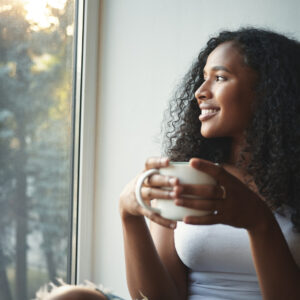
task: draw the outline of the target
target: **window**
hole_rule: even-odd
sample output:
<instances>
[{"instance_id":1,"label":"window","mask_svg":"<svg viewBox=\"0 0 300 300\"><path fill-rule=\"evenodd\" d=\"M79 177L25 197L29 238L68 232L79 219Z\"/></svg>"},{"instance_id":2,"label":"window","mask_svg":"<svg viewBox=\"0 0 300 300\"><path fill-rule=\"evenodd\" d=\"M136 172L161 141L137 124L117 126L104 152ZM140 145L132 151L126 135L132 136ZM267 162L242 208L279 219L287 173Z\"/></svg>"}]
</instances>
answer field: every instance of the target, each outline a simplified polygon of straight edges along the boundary
<instances>
[{"instance_id":1,"label":"window","mask_svg":"<svg viewBox=\"0 0 300 300\"><path fill-rule=\"evenodd\" d=\"M73 199L74 182L73 178L77 149L74 145L75 123L75 110L78 106L75 102L75 52L76 6L76 0L0 0L0 167L0 299L11 300L21 300L33 298L36 291L42 285L59 277L66 281L70 281L71 271L71 246Z\"/></svg>"}]
</instances>

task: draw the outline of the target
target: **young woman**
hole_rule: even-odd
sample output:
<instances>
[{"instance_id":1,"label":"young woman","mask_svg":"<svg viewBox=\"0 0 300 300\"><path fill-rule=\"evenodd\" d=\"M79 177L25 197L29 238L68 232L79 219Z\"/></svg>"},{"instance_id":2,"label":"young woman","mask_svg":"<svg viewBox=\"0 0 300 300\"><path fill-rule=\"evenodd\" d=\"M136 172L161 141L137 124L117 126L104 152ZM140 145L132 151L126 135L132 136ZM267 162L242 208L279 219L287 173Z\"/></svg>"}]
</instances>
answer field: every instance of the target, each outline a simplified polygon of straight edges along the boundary
<instances>
[{"instance_id":1,"label":"young woman","mask_svg":"<svg viewBox=\"0 0 300 300\"><path fill-rule=\"evenodd\" d=\"M210 40L186 76L180 90L171 102L165 124L164 157L147 159L145 169L165 167L171 161L189 161L191 166L212 175L218 182L218 186L200 185L193 186L180 184L177 178L153 175L143 184L142 195L145 200L157 198L173 199L176 205L217 212L210 215L199 217L186 217L181 223L167 220L141 207L135 199L135 187L138 176L126 186L120 197L120 211L123 227L128 287L133 299L140 299L143 294L150 300L249 299L300 299L300 102L300 46L297 41L273 32L251 28L247 28L236 31L225 31ZM188 193L200 198L191 200L181 196ZM151 220L150 229L147 225L144 216ZM170 192L160 188L167 186L172 188Z\"/></svg>"}]
</instances>

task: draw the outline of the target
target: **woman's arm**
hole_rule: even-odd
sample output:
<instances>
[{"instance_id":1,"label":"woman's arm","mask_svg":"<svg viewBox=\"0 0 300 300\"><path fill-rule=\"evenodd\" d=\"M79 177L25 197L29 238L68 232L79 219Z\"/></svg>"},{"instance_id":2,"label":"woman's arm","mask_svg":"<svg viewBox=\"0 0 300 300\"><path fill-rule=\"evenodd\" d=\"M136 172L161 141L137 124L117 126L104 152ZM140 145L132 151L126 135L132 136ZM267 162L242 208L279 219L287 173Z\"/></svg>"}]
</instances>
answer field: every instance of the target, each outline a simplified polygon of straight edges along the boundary
<instances>
[{"instance_id":1,"label":"woman's arm","mask_svg":"<svg viewBox=\"0 0 300 300\"><path fill-rule=\"evenodd\" d=\"M147 225L143 217L134 217L132 218L122 219L124 240L126 268L127 282L132 299L142 299L141 295L145 295L150 300L161 300L165 299L176 300L182 300L186 299L186 279L186 272L182 264L175 253L173 238L173 230L165 228L159 225L154 225L153 234L155 242L159 249L157 251Z\"/></svg>"},{"instance_id":2,"label":"woman's arm","mask_svg":"<svg viewBox=\"0 0 300 300\"><path fill-rule=\"evenodd\" d=\"M286 241L278 224L275 218L271 212L266 210L261 217L257 217L264 221L248 231L253 259L264 300L279 300L284 299L295 300L300 299L300 271L292 256Z\"/></svg>"},{"instance_id":3,"label":"woman's arm","mask_svg":"<svg viewBox=\"0 0 300 300\"><path fill-rule=\"evenodd\" d=\"M179 295L179 299L187 299L187 284L188 268L183 264L178 255L175 248L174 237L174 231L151 221L150 228L151 234L158 253L163 263L167 269L172 279L176 286Z\"/></svg>"},{"instance_id":4,"label":"woman's arm","mask_svg":"<svg viewBox=\"0 0 300 300\"><path fill-rule=\"evenodd\" d=\"M135 192L136 178L125 187L120 197L120 212L122 223L125 255L127 284L131 295L133 299L141 299L143 294L150 300L186 300L186 272L185 268L177 256L174 244L174 229L177 223L162 218L158 215L139 206L135 197ZM177 181L167 177L163 177L159 175L155 175L148 180L148 185L143 187L142 192L142 197L149 201L153 196L159 198L171 199L169 191L164 191L159 187L164 186L172 187L176 185ZM150 159L146 164L146 169L163 167L168 165L168 160L154 159ZM146 223L144 216L153 221L151 233Z\"/></svg>"}]
</instances>

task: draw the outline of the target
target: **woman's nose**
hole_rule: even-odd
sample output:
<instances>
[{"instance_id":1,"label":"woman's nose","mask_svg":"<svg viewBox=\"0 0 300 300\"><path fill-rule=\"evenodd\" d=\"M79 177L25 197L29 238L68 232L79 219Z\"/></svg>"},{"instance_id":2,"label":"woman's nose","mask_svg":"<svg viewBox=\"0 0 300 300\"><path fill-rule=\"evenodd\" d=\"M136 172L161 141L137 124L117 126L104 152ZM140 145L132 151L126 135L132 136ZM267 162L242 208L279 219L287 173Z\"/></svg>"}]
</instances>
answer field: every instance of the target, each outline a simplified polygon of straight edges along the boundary
<instances>
[{"instance_id":1,"label":"woman's nose","mask_svg":"<svg viewBox=\"0 0 300 300\"><path fill-rule=\"evenodd\" d=\"M197 89L195 93L195 97L199 104L202 100L203 101L210 99L212 96L212 94L206 82L203 82L201 86Z\"/></svg>"}]
</instances>

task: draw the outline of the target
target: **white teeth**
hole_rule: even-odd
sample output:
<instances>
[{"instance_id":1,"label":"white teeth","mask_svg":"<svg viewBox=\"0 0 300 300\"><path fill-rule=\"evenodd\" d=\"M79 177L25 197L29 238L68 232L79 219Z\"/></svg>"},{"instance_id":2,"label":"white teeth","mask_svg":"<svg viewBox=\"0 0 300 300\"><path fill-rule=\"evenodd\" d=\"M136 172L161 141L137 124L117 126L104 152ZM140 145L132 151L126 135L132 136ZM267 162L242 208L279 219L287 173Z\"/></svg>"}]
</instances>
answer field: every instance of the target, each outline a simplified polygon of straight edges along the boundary
<instances>
[{"instance_id":1,"label":"white teeth","mask_svg":"<svg viewBox=\"0 0 300 300\"><path fill-rule=\"evenodd\" d=\"M219 110L215 109L202 109L201 111L201 115L204 115L212 113L215 113Z\"/></svg>"}]
</instances>

